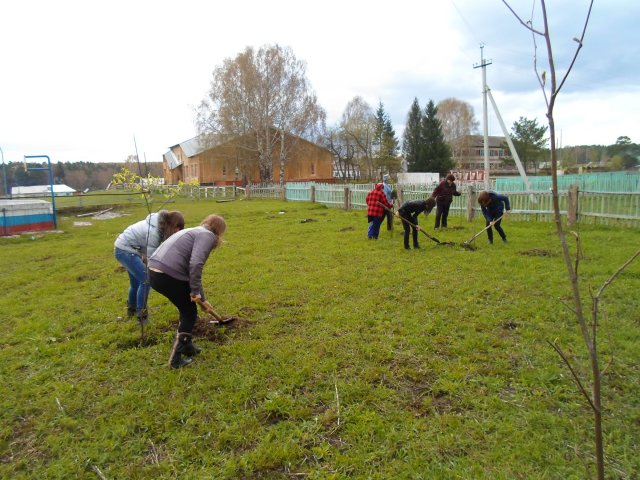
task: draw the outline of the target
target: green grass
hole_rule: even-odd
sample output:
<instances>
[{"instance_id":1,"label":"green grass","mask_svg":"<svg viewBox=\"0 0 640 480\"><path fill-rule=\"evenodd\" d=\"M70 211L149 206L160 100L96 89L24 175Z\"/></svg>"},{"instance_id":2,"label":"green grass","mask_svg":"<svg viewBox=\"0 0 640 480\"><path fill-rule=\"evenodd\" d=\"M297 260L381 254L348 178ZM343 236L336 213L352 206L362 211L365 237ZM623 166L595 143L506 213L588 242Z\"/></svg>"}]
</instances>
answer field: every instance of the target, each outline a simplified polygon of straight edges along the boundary
<instances>
[{"instance_id":1,"label":"green grass","mask_svg":"<svg viewBox=\"0 0 640 480\"><path fill-rule=\"evenodd\" d=\"M174 372L165 367L178 315L166 299L153 291L150 298L150 322L145 345L135 322L124 319L128 280L113 257L112 243L119 232L148 213L143 206L122 211L131 215L108 220L60 216L60 233L0 239L0 308L4 320L0 325L0 478L98 478L97 468L108 479L232 478L385 479L583 479L593 472L592 417L566 369L546 341L555 341L586 366L584 348L574 316L562 303L572 297L553 224L505 221L510 244L487 245L484 234L476 240L478 250L438 246L422 235L420 251L403 251L399 224L392 235L383 230L379 241L367 241L364 211L345 212L311 204L271 201L177 202L169 207L182 210L190 227L213 211L227 218L226 244L211 256L204 270L204 285L210 301L220 313L244 317L252 322L245 328L222 328L209 339L195 339L204 351L190 367ZM640 426L640 265L637 261L621 274L603 297L599 343L603 365L608 365L603 382L606 461L609 478L638 478ZM580 263L581 290L587 299L640 245L639 231L590 226L580 228L585 258ZM440 240L462 243L484 226L479 218L473 224L452 216L449 230L435 234ZM419 221L432 232L433 217ZM73 226L76 220L91 221L92 226Z\"/></svg>"}]
</instances>

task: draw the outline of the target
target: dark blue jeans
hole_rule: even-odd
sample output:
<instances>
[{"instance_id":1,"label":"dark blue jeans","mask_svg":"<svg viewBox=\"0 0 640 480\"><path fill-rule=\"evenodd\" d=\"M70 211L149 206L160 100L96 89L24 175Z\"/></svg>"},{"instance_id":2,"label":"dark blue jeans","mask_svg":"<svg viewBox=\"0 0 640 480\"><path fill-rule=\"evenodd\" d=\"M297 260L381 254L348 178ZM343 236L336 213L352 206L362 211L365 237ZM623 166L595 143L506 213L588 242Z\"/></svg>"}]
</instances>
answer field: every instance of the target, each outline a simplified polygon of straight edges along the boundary
<instances>
[{"instance_id":1,"label":"dark blue jeans","mask_svg":"<svg viewBox=\"0 0 640 480\"><path fill-rule=\"evenodd\" d=\"M123 250L116 247L114 251L115 258L127 271L129 276L130 284L128 292L128 305L139 310L145 309L150 288L147 276L146 267L140 255Z\"/></svg>"},{"instance_id":2,"label":"dark blue jeans","mask_svg":"<svg viewBox=\"0 0 640 480\"><path fill-rule=\"evenodd\" d=\"M368 216L368 238L373 239L377 239L379 235L380 227L385 217L383 216L378 217L374 216Z\"/></svg>"},{"instance_id":3,"label":"dark blue jeans","mask_svg":"<svg viewBox=\"0 0 640 480\"><path fill-rule=\"evenodd\" d=\"M495 228L498 233L504 242L505 239L506 241L506 235L504 231L501 226L501 220L499 220L493 225L494 226L487 229L487 233L489 242L493 243L493 233L492 228ZM490 221L486 221L485 226L488 226L490 223Z\"/></svg>"}]
</instances>

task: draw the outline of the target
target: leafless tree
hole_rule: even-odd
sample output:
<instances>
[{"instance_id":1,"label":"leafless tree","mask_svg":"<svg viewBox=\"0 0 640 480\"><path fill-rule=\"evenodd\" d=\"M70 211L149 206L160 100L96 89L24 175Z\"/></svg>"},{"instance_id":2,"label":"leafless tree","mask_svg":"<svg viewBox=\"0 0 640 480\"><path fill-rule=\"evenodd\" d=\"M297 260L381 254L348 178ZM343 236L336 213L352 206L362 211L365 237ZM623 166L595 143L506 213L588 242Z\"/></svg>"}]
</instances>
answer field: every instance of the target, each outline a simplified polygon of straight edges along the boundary
<instances>
[{"instance_id":1,"label":"leafless tree","mask_svg":"<svg viewBox=\"0 0 640 480\"><path fill-rule=\"evenodd\" d=\"M339 127L333 127L328 130L324 139L324 144L332 153L335 159L336 177L343 179L354 179L359 178L359 170L354 163L355 151L355 146Z\"/></svg>"},{"instance_id":2,"label":"leafless tree","mask_svg":"<svg viewBox=\"0 0 640 480\"><path fill-rule=\"evenodd\" d=\"M280 168L279 181L283 183L287 158L297 136L314 142L324 127L325 115L306 77L306 66L304 62L297 60L290 48L274 45L261 47L256 53L252 47L248 47L233 59L226 59L221 66L214 70L210 92L197 109L196 123L199 133L204 135L205 140L218 144L222 140L235 139L240 141L240 149L257 157L262 181L273 181L274 160L279 161Z\"/></svg>"},{"instance_id":3,"label":"leafless tree","mask_svg":"<svg viewBox=\"0 0 640 480\"><path fill-rule=\"evenodd\" d=\"M440 120L444 139L451 147L452 159L457 166L458 160L472 145L474 140L469 136L478 133L479 122L476 120L473 108L469 103L455 98L448 98L441 101L437 104L437 112L436 117Z\"/></svg>"},{"instance_id":4,"label":"leafless tree","mask_svg":"<svg viewBox=\"0 0 640 480\"><path fill-rule=\"evenodd\" d=\"M441 122L444 139L448 143L455 139L459 138L466 135L476 134L480 123L476 120L473 108L469 103L455 98L448 98L441 101L437 104L437 112L436 116Z\"/></svg>"},{"instance_id":5,"label":"leafless tree","mask_svg":"<svg viewBox=\"0 0 640 480\"><path fill-rule=\"evenodd\" d=\"M366 168L367 174L369 179L373 179L376 175L374 171L373 144L375 129L375 115L370 105L361 96L356 96L347 104L340 123L340 127L349 141L355 148L355 158L361 167Z\"/></svg>"},{"instance_id":6,"label":"leafless tree","mask_svg":"<svg viewBox=\"0 0 640 480\"><path fill-rule=\"evenodd\" d=\"M545 0L540 0L542 28L535 28L533 18L533 11L530 19L526 21L514 10L506 0L501 0L523 26L531 32L534 46L534 71L543 94L547 108L546 114L549 126L551 154L552 186L554 219L572 292L573 305L571 309L575 314L589 357L591 368L591 393L586 387L568 357L556 343L552 345L569 369L579 389L591 408L594 418L594 435L597 476L598 480L604 480L604 450L603 446L601 390L602 374L599 362L597 343L597 335L599 302L605 290L626 267L640 255L640 250L631 256L628 261L615 271L591 299L591 317L589 322L579 287L578 269L581 257L580 250L580 236L574 232L568 233L576 239L577 247L574 260L571 254L562 222L559 201L557 175L558 156L556 145L554 110L558 95L567 80L582 47L594 0L589 0L581 36L572 38L577 44L574 53L564 74L558 80L549 28L547 10ZM540 37L544 40L548 63L548 72L544 70L540 72L537 62L537 41Z\"/></svg>"}]
</instances>

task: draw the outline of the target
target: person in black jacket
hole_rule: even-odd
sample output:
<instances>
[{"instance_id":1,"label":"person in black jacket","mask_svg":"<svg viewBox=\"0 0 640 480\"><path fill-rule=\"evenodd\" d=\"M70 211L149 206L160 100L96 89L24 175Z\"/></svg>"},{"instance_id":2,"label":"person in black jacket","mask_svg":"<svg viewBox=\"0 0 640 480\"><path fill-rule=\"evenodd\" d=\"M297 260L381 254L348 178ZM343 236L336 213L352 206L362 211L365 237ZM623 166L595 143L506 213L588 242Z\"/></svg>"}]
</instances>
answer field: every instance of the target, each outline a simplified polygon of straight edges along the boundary
<instances>
[{"instance_id":1,"label":"person in black jacket","mask_svg":"<svg viewBox=\"0 0 640 480\"><path fill-rule=\"evenodd\" d=\"M456 188L454 175L450 174L433 190L432 198L435 198L437 207L436 209L435 226L436 231L441 226L443 228L447 228L447 222L450 206L453 200L452 196L459 196L461 195Z\"/></svg>"},{"instance_id":2,"label":"person in black jacket","mask_svg":"<svg viewBox=\"0 0 640 480\"><path fill-rule=\"evenodd\" d=\"M415 250L420 248L418 240L418 217L420 213L425 212L426 215L431 212L436 203L432 197L425 200L415 200L404 202L395 215L401 218L404 230L404 249L410 249L409 242L409 235L411 230L413 237L413 246Z\"/></svg>"}]
</instances>

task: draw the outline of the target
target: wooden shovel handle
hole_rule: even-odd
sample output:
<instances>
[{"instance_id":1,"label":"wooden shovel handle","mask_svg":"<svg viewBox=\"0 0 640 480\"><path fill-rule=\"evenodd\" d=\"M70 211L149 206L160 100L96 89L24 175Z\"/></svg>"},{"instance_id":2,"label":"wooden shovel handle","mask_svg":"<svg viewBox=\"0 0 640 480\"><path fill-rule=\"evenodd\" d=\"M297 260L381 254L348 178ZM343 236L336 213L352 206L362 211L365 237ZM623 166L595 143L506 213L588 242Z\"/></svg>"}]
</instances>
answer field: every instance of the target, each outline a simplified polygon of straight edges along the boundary
<instances>
[{"instance_id":1,"label":"wooden shovel handle","mask_svg":"<svg viewBox=\"0 0 640 480\"><path fill-rule=\"evenodd\" d=\"M220 321L224 319L211 307L211 305L206 302L201 300L202 299L198 299L196 300L203 310L213 316L216 320Z\"/></svg>"},{"instance_id":2,"label":"wooden shovel handle","mask_svg":"<svg viewBox=\"0 0 640 480\"><path fill-rule=\"evenodd\" d=\"M469 244L470 243L481 234L487 230L492 226L492 222L490 224L486 226L472 237L467 241L466 240L465 244ZM497 219L493 221L493 225L499 221L504 217L504 214Z\"/></svg>"}]
</instances>

